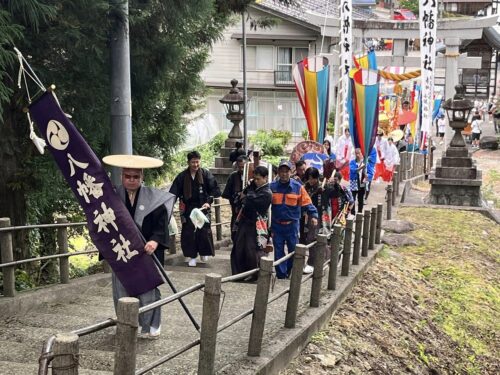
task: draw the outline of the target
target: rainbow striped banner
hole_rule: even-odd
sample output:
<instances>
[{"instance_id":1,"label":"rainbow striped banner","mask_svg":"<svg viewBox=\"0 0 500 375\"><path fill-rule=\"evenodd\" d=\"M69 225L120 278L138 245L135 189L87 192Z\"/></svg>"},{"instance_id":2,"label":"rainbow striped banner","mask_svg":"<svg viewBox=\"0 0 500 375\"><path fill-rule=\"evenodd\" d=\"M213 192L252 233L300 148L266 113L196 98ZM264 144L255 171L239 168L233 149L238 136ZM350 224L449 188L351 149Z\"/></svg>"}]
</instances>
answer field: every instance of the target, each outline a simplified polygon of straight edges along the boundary
<instances>
[{"instance_id":1,"label":"rainbow striped banner","mask_svg":"<svg viewBox=\"0 0 500 375\"><path fill-rule=\"evenodd\" d=\"M328 59L325 57L309 57L297 63L293 70L293 77L297 94L306 119L309 133L311 140L322 143L324 139L329 113L329 70Z\"/></svg>"},{"instance_id":2,"label":"rainbow striped banner","mask_svg":"<svg viewBox=\"0 0 500 375\"><path fill-rule=\"evenodd\" d=\"M379 117L378 99L379 95L379 85L380 77L377 70L365 69L351 69L350 74L350 81L348 101L347 107L349 112L349 123L351 135L355 148L360 148L365 159L367 159L374 144L377 132Z\"/></svg>"}]
</instances>

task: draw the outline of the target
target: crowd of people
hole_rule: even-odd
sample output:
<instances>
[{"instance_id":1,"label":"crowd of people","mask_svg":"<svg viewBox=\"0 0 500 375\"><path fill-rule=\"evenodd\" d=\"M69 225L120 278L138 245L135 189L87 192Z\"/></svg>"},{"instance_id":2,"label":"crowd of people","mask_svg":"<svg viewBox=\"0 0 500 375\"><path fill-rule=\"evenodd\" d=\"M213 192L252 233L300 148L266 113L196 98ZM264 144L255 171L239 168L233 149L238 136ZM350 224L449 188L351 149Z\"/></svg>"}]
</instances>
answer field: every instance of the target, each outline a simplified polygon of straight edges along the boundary
<instances>
[{"instance_id":1,"label":"crowd of people","mask_svg":"<svg viewBox=\"0 0 500 375\"><path fill-rule=\"evenodd\" d=\"M308 244L316 240L318 233L328 233L334 223L345 223L346 218L358 212L362 212L370 191L372 181L382 179L390 182L395 167L399 162L399 152L391 138L383 138L383 131L379 129L375 144L369 156L365 158L360 149L354 147L347 126L337 141L327 136L324 142L324 152L327 156L322 170L309 166L302 159L293 164L287 160L282 160L275 171L276 176L272 178L273 170L259 165L259 157L249 157L238 151L239 144L231 154L234 171L228 178L222 197L228 199L231 206L231 224L233 247L231 258L231 267L234 274L250 270L258 267L260 257L265 256L267 252L273 251L276 260L295 250L297 243ZM290 275L293 259L276 266L276 277L285 279ZM305 273L313 272L314 254L312 251L304 269Z\"/></svg>"}]
</instances>

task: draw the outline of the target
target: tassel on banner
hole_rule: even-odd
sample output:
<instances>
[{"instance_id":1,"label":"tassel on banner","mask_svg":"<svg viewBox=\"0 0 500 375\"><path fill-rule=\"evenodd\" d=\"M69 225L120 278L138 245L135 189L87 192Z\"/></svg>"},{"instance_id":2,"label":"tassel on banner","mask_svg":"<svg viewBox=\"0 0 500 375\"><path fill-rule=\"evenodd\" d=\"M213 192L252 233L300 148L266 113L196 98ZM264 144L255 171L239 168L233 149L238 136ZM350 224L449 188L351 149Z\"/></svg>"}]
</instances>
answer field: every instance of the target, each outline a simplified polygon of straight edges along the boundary
<instances>
[{"instance_id":1,"label":"tassel on banner","mask_svg":"<svg viewBox=\"0 0 500 375\"><path fill-rule=\"evenodd\" d=\"M38 78L24 58L21 52L15 47L14 48L16 53L19 61L19 67L18 78L17 83L20 90L22 87L22 82L24 81L26 92L28 97L29 105L33 102L30 94L26 76L27 74L37 86L43 91L45 91L45 89ZM46 144L45 140L42 138L37 136L34 130L34 125L29 114L29 110L26 108L22 110L27 114L27 117L30 129L30 138L39 152L43 155ZM27 72L25 68L25 64L31 72Z\"/></svg>"}]
</instances>

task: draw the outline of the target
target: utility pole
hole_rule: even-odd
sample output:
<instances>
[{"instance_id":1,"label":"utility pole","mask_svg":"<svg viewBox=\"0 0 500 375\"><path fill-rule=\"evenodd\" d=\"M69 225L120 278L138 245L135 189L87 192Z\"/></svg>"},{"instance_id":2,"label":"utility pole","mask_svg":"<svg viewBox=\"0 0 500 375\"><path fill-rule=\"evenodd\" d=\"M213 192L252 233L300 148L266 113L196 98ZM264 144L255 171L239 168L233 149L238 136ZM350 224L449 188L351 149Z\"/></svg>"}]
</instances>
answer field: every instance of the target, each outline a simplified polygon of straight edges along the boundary
<instances>
[{"instance_id":1,"label":"utility pole","mask_svg":"<svg viewBox=\"0 0 500 375\"><path fill-rule=\"evenodd\" d=\"M110 6L111 28L110 37L111 61L111 100L110 104L111 122L111 154L132 154L132 126L131 122L132 108L131 98L130 65L129 30L129 25L128 0L110 0ZM119 169L113 166L111 176L113 184L118 185L120 181Z\"/></svg>"},{"instance_id":2,"label":"utility pole","mask_svg":"<svg viewBox=\"0 0 500 375\"><path fill-rule=\"evenodd\" d=\"M247 132L248 128L247 123L247 107L248 109L247 100L248 96L247 95L247 91L246 68L246 49L247 45L246 36L245 13L243 10L242 15L242 29L243 49L242 56L243 62L242 60L243 78L243 94L244 106L243 129L243 134L244 138L243 141L245 152L249 151L248 150L248 136Z\"/></svg>"}]
</instances>

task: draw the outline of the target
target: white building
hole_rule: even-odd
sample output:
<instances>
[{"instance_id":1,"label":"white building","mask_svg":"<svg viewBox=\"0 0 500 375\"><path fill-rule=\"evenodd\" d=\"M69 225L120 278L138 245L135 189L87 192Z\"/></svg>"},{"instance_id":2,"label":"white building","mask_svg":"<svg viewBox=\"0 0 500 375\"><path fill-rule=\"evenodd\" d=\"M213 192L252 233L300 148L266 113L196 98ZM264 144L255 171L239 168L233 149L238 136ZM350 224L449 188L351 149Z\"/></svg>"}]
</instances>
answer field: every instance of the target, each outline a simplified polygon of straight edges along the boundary
<instances>
[{"instance_id":1,"label":"white building","mask_svg":"<svg viewBox=\"0 0 500 375\"><path fill-rule=\"evenodd\" d=\"M306 127L306 122L296 94L292 74L293 65L305 57L317 55L321 53L328 55L334 47L331 42L333 38L321 36L321 28L307 21L306 12L311 11L321 14L338 15L338 5L335 1L313 0L299 1L300 5L287 7L272 0L264 0L249 7L250 19L246 18L247 52L247 79L249 102L247 117L249 133L254 132L258 129L288 130L298 137ZM226 119L223 106L218 101L229 91L231 79L236 78L239 82L238 87L242 88L242 24L241 17L236 23L225 30L223 39L214 45L210 63L201 75L210 90L207 100L207 112L215 118L220 129L230 131L231 125ZM279 23L270 29L251 29L251 20L270 16L276 18ZM377 17L368 9L355 8L355 17L368 19ZM330 97L332 101L334 97L332 84ZM329 9L324 8L329 2Z\"/></svg>"}]
</instances>

